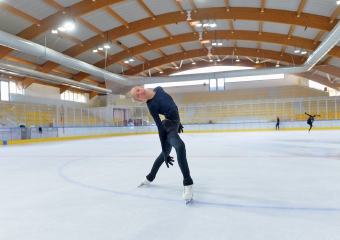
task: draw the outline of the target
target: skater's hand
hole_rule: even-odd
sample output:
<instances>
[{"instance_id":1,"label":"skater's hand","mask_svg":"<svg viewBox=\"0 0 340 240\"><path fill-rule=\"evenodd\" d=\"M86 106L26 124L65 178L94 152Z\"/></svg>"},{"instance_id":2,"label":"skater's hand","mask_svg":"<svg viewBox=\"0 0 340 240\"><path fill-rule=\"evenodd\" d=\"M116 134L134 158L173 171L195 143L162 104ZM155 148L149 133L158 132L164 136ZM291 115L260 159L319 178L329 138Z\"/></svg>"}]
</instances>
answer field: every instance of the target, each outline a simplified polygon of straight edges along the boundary
<instances>
[{"instance_id":1,"label":"skater's hand","mask_svg":"<svg viewBox=\"0 0 340 240\"><path fill-rule=\"evenodd\" d=\"M183 133L183 128L184 128L180 122L180 124L178 129L178 133Z\"/></svg>"},{"instance_id":2,"label":"skater's hand","mask_svg":"<svg viewBox=\"0 0 340 240\"><path fill-rule=\"evenodd\" d=\"M172 167L173 165L173 161L174 163L173 157L169 156L167 156L164 161L166 164L167 168L169 168L169 163Z\"/></svg>"}]
</instances>

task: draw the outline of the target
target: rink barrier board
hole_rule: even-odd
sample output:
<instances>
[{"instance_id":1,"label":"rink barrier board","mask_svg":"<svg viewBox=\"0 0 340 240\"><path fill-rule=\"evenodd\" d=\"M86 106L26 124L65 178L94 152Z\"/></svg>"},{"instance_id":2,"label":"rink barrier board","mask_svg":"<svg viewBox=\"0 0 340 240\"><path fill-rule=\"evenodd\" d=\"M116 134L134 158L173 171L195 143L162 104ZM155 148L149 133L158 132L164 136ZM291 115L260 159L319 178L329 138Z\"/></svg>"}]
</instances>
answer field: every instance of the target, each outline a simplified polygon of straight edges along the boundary
<instances>
[{"instance_id":1,"label":"rink barrier board","mask_svg":"<svg viewBox=\"0 0 340 240\"><path fill-rule=\"evenodd\" d=\"M112 137L127 136L142 135L153 134L157 134L157 132L141 132L127 133L105 134L101 134L82 136L59 137L51 138L30 139L22 140L14 140L0 141L0 145L7 145L24 144L37 143L57 141L64 141L75 140L88 139L103 138ZM190 133L210 133L233 132L271 132L276 130L271 128L269 129L244 129L222 130L188 130L181 134ZM313 131L328 130L340 130L340 127L319 127L311 130ZM309 128L286 128L278 131L308 131Z\"/></svg>"}]
</instances>

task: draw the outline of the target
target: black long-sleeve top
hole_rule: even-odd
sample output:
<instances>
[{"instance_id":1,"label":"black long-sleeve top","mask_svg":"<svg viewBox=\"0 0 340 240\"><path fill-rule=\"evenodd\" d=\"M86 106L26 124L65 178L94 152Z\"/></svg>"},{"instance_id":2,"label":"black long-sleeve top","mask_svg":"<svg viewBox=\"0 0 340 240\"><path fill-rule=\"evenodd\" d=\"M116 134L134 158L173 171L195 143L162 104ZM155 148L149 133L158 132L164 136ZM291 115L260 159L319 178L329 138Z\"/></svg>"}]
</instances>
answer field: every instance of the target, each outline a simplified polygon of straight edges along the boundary
<instances>
[{"instance_id":1,"label":"black long-sleeve top","mask_svg":"<svg viewBox=\"0 0 340 240\"><path fill-rule=\"evenodd\" d=\"M166 149L166 132L164 127L159 116L159 114L164 115L166 119L180 121L180 119L178 109L171 96L164 91L162 87L157 87L153 90L155 93L154 97L146 102L151 115L153 117L157 127L162 148L163 153L165 153Z\"/></svg>"}]
</instances>

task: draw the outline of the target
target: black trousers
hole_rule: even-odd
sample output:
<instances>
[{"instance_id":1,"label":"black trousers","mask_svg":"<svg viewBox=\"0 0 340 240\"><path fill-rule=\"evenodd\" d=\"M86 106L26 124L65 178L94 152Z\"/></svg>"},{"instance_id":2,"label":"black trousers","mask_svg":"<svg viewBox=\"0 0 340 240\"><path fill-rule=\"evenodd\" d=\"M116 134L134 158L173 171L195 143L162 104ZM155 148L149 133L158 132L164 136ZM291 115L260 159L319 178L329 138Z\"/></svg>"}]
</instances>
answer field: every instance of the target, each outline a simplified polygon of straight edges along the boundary
<instances>
[{"instance_id":1,"label":"black trousers","mask_svg":"<svg viewBox=\"0 0 340 240\"><path fill-rule=\"evenodd\" d=\"M309 126L310 124L309 132L311 130L313 126L312 123L308 123Z\"/></svg>"},{"instance_id":2,"label":"black trousers","mask_svg":"<svg viewBox=\"0 0 340 240\"><path fill-rule=\"evenodd\" d=\"M279 123L276 124L276 129L279 129Z\"/></svg>"},{"instance_id":3,"label":"black trousers","mask_svg":"<svg viewBox=\"0 0 340 240\"><path fill-rule=\"evenodd\" d=\"M181 171L183 176L183 185L185 186L192 185L193 181L190 175L190 172L186 156L186 150L184 142L181 139L177 131L179 125L179 121L174 121L171 129L167 128L167 139L166 146L167 152L169 155L173 147L174 147L176 151L177 155L177 160ZM162 164L163 164L164 160L163 152L161 152L161 153L157 158L154 163L150 172L146 177L148 180L152 182L155 178L158 171Z\"/></svg>"}]
</instances>

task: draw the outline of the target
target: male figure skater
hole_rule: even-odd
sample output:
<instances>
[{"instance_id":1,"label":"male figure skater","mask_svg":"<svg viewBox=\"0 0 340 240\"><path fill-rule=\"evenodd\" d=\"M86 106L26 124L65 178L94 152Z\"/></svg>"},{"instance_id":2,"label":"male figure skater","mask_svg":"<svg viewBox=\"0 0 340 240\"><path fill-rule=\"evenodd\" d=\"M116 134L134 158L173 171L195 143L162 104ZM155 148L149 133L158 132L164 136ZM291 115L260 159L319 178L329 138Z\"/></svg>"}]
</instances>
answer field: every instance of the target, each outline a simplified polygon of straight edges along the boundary
<instances>
[{"instance_id":1,"label":"male figure skater","mask_svg":"<svg viewBox=\"0 0 340 240\"><path fill-rule=\"evenodd\" d=\"M276 123L277 121L276 126L276 130L280 130L279 129L280 120L278 116L277 118L277 119Z\"/></svg>"},{"instance_id":2,"label":"male figure skater","mask_svg":"<svg viewBox=\"0 0 340 240\"><path fill-rule=\"evenodd\" d=\"M155 161L150 172L139 186L148 185L154 180L159 169L164 161L169 169L169 164L173 166L173 157L169 156L169 155L173 146L176 150L178 163L183 175L183 183L184 187L183 198L188 205L193 200L193 181L191 177L186 157L186 151L184 142L180 138L178 133L183 132L183 127L181 124L178 109L171 96L164 91L162 87L156 87L153 91L145 89L143 86L136 86L131 91L131 95L134 100L141 102L146 99L147 106L157 126L162 149L161 153ZM160 119L159 114L164 115L166 119L162 121Z\"/></svg>"},{"instance_id":3,"label":"male figure skater","mask_svg":"<svg viewBox=\"0 0 340 240\"><path fill-rule=\"evenodd\" d=\"M310 125L309 131L308 131L309 133L312 128L314 126L312 124L314 121L314 117L319 116L321 115L309 115L309 114L305 112L305 114L309 116L308 121L307 119L307 124Z\"/></svg>"}]
</instances>

